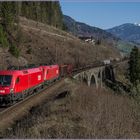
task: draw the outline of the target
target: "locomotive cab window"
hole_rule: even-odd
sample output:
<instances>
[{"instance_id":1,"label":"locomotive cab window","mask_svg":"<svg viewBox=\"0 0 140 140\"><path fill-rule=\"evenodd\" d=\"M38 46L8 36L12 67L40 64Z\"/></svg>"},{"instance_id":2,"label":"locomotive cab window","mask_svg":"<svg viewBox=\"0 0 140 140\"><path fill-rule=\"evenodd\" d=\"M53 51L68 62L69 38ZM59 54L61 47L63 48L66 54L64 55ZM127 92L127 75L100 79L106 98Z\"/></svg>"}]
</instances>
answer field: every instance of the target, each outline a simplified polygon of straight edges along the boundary
<instances>
[{"instance_id":1,"label":"locomotive cab window","mask_svg":"<svg viewBox=\"0 0 140 140\"><path fill-rule=\"evenodd\" d=\"M11 84L12 76L10 75L0 75L0 85L5 86L9 86Z\"/></svg>"},{"instance_id":2,"label":"locomotive cab window","mask_svg":"<svg viewBox=\"0 0 140 140\"><path fill-rule=\"evenodd\" d=\"M19 76L16 80L16 84L19 83L20 79Z\"/></svg>"}]
</instances>

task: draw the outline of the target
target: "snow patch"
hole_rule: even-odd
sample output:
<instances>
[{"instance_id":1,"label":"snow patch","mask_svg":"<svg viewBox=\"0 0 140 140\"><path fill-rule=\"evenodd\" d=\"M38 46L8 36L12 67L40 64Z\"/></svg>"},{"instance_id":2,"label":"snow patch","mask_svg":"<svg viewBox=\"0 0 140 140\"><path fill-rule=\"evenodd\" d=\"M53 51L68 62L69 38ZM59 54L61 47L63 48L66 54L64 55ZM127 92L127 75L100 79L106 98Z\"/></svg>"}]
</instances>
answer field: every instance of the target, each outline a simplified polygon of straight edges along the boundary
<instances>
[{"instance_id":1,"label":"snow patch","mask_svg":"<svg viewBox=\"0 0 140 140\"><path fill-rule=\"evenodd\" d=\"M140 26L140 23L134 23L134 25L139 26Z\"/></svg>"}]
</instances>

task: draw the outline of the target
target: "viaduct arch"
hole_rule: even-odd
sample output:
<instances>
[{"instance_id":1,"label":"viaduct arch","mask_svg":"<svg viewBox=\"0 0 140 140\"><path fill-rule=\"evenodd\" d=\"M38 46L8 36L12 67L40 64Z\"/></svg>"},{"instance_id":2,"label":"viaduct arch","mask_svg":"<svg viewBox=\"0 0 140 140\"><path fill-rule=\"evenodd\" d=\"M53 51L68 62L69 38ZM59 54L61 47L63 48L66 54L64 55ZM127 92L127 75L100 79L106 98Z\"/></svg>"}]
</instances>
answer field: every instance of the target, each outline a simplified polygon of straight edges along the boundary
<instances>
[{"instance_id":1,"label":"viaduct arch","mask_svg":"<svg viewBox=\"0 0 140 140\"><path fill-rule=\"evenodd\" d=\"M80 82L84 82L85 83L89 86L95 86L96 88L101 87L102 87L103 83L106 79L110 80L114 82L115 81L114 68L110 65L108 66L102 66L94 68L92 68L88 70L83 71L75 75L74 78L80 81Z\"/></svg>"}]
</instances>

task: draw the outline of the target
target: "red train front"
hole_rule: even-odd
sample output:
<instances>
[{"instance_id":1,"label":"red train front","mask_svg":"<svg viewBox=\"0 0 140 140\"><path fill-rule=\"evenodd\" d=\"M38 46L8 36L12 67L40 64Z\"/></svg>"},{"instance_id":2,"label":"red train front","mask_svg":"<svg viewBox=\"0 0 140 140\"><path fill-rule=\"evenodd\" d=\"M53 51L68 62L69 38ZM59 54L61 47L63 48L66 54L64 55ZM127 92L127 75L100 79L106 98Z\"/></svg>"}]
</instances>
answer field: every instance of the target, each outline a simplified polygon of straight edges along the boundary
<instances>
[{"instance_id":1,"label":"red train front","mask_svg":"<svg viewBox=\"0 0 140 140\"><path fill-rule=\"evenodd\" d=\"M32 91L37 88L40 87L43 82L43 69L41 68L31 68L33 69L21 70L10 70L0 71L0 96L1 100L16 100L24 95L26 95L26 93L29 93L29 90Z\"/></svg>"}]
</instances>

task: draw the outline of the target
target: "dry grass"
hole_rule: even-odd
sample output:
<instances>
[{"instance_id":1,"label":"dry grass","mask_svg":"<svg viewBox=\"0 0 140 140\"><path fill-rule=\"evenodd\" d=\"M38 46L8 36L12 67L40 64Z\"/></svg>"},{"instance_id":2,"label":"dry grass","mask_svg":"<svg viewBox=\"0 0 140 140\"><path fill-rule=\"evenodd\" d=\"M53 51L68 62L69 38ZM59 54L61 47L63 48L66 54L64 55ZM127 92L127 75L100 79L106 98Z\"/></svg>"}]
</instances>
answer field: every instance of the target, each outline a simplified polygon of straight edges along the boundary
<instances>
[{"instance_id":1,"label":"dry grass","mask_svg":"<svg viewBox=\"0 0 140 140\"><path fill-rule=\"evenodd\" d=\"M134 100L124 96L116 95L112 94L111 91L103 89L96 90L95 88L90 88L85 85L81 84L78 85L70 82L69 87L64 87L72 92L63 98L58 98L43 104L31 110L27 117L18 122L10 129L6 131L5 136L7 138L140 138L140 118L139 107Z\"/></svg>"},{"instance_id":2,"label":"dry grass","mask_svg":"<svg viewBox=\"0 0 140 140\"><path fill-rule=\"evenodd\" d=\"M78 89L80 99L76 101L71 105L74 105L72 110L73 110L75 105L79 107L75 112L80 115L78 116L83 116L83 121L81 125L82 126L84 126L87 130L88 131L84 134L84 138L132 138L136 136L137 135L138 137L138 132L136 132L133 128L133 123L135 122L134 115L135 108L133 101L132 101L126 97L124 97L116 95L109 93L109 91L97 91L91 88L87 89L85 88L81 89L82 93L81 95L79 90ZM135 115L139 115L137 114L135 114Z\"/></svg>"},{"instance_id":3,"label":"dry grass","mask_svg":"<svg viewBox=\"0 0 140 140\"><path fill-rule=\"evenodd\" d=\"M127 79L128 75L128 69L129 65L128 67L128 62L123 62L125 63L121 63L116 67L115 71L116 79L121 82L125 84L130 84L130 82L128 78Z\"/></svg>"}]
</instances>

